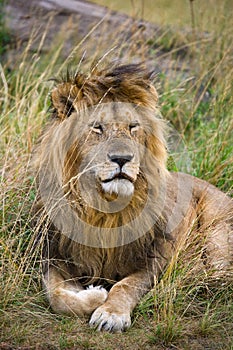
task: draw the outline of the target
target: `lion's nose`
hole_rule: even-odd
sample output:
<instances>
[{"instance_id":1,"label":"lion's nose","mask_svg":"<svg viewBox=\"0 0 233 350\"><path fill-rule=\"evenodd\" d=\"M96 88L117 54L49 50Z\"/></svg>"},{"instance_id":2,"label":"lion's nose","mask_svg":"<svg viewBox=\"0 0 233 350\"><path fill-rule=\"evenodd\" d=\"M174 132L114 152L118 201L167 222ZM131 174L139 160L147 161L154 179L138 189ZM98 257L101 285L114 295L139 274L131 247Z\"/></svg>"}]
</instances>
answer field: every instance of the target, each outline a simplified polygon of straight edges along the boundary
<instances>
[{"instance_id":1,"label":"lion's nose","mask_svg":"<svg viewBox=\"0 0 233 350\"><path fill-rule=\"evenodd\" d=\"M116 154L108 154L109 159L113 162L117 163L120 167L121 168L128 162L129 162L133 159L133 155L131 154L118 155Z\"/></svg>"}]
</instances>

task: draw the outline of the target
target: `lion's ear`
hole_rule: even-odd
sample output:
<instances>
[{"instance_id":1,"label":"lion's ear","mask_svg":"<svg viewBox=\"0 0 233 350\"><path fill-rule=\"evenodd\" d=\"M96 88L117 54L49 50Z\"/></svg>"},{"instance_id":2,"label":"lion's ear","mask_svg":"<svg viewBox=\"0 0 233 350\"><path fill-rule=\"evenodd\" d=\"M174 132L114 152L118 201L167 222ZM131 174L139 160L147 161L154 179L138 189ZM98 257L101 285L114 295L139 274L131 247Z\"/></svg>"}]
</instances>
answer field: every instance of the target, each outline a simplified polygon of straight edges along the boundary
<instances>
[{"instance_id":1,"label":"lion's ear","mask_svg":"<svg viewBox=\"0 0 233 350\"><path fill-rule=\"evenodd\" d=\"M63 120L68 117L75 111L74 102L76 101L78 94L79 91L74 91L79 89L76 87L69 83L61 83L51 91L51 98L52 106L54 109L54 113L56 117Z\"/></svg>"}]
</instances>

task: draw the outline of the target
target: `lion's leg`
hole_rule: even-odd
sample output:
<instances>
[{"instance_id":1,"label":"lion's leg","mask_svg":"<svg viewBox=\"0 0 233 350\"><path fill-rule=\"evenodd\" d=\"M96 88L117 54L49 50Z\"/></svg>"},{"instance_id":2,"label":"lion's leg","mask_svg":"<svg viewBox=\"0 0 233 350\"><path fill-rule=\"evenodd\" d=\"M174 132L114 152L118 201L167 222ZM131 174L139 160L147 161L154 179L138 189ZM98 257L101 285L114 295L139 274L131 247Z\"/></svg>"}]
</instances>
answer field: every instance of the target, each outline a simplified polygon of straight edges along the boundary
<instances>
[{"instance_id":1,"label":"lion's leg","mask_svg":"<svg viewBox=\"0 0 233 350\"><path fill-rule=\"evenodd\" d=\"M99 330L104 330L112 332L121 332L125 330L130 327L131 323L131 319L130 315L132 311L141 298L152 286L153 275L148 276L148 274L145 270L145 272L139 272L129 276L114 285L111 289L109 293L107 301L103 305L96 309L92 315L89 323L91 327L93 327Z\"/></svg>"},{"instance_id":2,"label":"lion's leg","mask_svg":"<svg viewBox=\"0 0 233 350\"><path fill-rule=\"evenodd\" d=\"M95 309L104 303L107 297L108 293L104 288L100 287L90 287L84 290L81 284L74 283L71 281L66 281L55 267L49 267L47 272L43 275L43 281L50 304L53 310L58 313L82 316L91 314Z\"/></svg>"}]
</instances>

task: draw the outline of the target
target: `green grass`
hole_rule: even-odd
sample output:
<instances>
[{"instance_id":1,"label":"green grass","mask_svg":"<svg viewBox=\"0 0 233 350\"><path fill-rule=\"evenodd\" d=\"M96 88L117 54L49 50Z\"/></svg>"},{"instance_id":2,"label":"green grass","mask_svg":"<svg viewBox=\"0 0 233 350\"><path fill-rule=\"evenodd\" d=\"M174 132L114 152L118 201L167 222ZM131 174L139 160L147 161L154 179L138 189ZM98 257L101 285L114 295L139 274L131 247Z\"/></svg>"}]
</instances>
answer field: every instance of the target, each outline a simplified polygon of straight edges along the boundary
<instances>
[{"instance_id":1,"label":"green grass","mask_svg":"<svg viewBox=\"0 0 233 350\"><path fill-rule=\"evenodd\" d=\"M184 349L232 349L233 295L232 285L225 283L209 286L205 275L196 270L202 252L193 248L195 241L173 263L154 290L145 297L135 311L133 327L123 335L97 334L88 328L85 320L59 316L52 313L48 306L41 287L40 268L40 249L33 249L33 243L37 233L31 229L31 209L35 194L33 179L28 171L30 155L48 115L49 95L52 83L47 80L56 75L61 63L60 53L62 49L62 44L56 43L49 54L31 53L29 44L18 59L17 68L9 73L7 63L1 68L0 101L1 105L0 134L1 174L0 183L1 189L0 278L0 348L7 344L14 348L29 347L40 349L105 349L120 348L151 349L179 348ZM232 82L233 70L232 61L233 23L226 20L225 9L221 10L220 2L216 2L218 17L214 8L212 17L196 17L197 30L204 27L197 23L208 24L211 31L207 37L194 38L188 33L169 27L161 28L161 38L153 37L146 43L146 55L156 63L156 55L160 56L159 60L168 60L180 59L181 69L172 68L168 73L165 68L156 76L155 83L160 95L160 102L162 113L182 142L181 152L185 150L185 155L177 162L174 154L171 155L170 169L187 170L192 174L207 180L232 195L233 185L233 147L232 143L233 117L233 89ZM185 54L181 58L177 52L185 45ZM62 64L64 70L69 59ZM177 17L173 7L173 12L173 18ZM170 149L174 148L171 138ZM145 9L149 9L145 0ZM174 25L172 19L168 24ZM82 68L87 69L84 62ZM81 54L75 60L80 60ZM187 168L187 159L190 163Z\"/></svg>"}]
</instances>

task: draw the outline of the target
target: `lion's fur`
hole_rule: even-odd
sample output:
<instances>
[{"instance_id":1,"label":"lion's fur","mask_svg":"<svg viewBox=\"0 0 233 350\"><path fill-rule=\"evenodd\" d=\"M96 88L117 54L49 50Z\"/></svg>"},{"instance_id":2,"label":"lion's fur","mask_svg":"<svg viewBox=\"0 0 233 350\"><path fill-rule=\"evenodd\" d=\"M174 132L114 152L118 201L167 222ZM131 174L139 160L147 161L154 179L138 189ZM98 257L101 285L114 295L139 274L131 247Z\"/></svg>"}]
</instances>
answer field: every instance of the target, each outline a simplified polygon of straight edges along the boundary
<instances>
[{"instance_id":1,"label":"lion's fur","mask_svg":"<svg viewBox=\"0 0 233 350\"><path fill-rule=\"evenodd\" d=\"M39 142L34 155L34 169L38 174L43 169L50 169L45 180L47 188L54 188L57 192L58 175L55 170L57 166L62 168L62 181L65 195L73 209L83 221L96 228L106 228L106 238L96 247L83 244L74 240L56 228L48 217L43 201L38 196L37 213L39 225L44 228L44 258L47 263L44 264L45 285L53 308L58 311L68 312L67 308L61 305L63 299L73 313L86 313L75 307L68 296L59 299L61 292L58 286L62 285L63 291L67 289L64 281L72 281L79 284L69 288L82 289L82 285L93 283L114 283L119 281L111 290L107 301L102 301L87 309L91 312L100 304L105 310L113 309L112 314L116 308L114 291L119 292L119 286L124 286L124 294L126 290L131 299L130 306L123 304L123 309L129 307L129 313L140 297L153 284L153 275L157 278L167 265L190 231L208 231L213 227L213 238L209 249L217 259L210 258L216 268L229 266L233 251L229 247L232 243L232 201L219 191L205 182L183 174L171 174L166 169L167 149L164 135L167 126L159 116L157 103L158 95L150 80L150 74L140 65L129 65L112 68L107 68L100 71L93 69L89 75L78 73L65 79L58 81L51 93L52 107L52 118ZM90 137L81 130L76 142L69 147L64 163L62 162L63 146L69 142L75 124L67 124L66 120L75 121L83 112L86 118L81 125L88 125L89 121L85 114L88 109L115 102L118 109L122 103L132 104L140 116L144 133L137 139L147 151L144 156L143 162L134 185L134 194L126 208L115 213L103 212L91 207L83 200L77 180L77 170L97 140L98 135ZM125 244L121 243L121 225L130 236L130 222L142 212L149 192L152 199L141 223L141 229L145 234ZM119 138L133 139L122 129L112 141ZM111 237L112 228L119 228L118 235ZM49 276L49 270L53 276L59 275L55 284ZM154 225L149 229L145 229L152 218ZM114 325L113 329L122 330L125 326ZM179 185L183 186L182 193L178 195ZM223 247L214 251L220 241ZM94 315L91 324L97 322ZM53 287L55 292L50 292ZM142 169L146 169L146 175ZM111 243L109 247L105 243Z\"/></svg>"}]
</instances>

